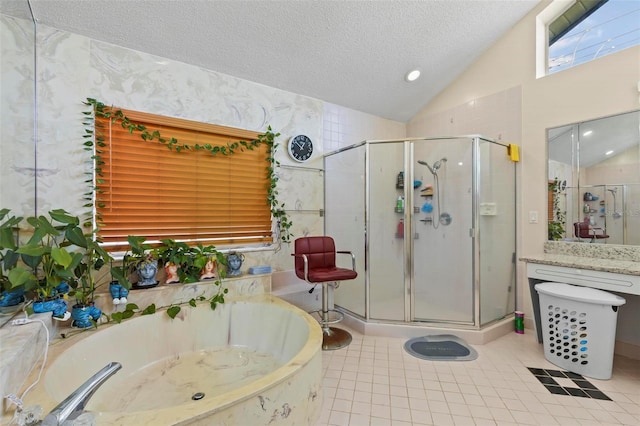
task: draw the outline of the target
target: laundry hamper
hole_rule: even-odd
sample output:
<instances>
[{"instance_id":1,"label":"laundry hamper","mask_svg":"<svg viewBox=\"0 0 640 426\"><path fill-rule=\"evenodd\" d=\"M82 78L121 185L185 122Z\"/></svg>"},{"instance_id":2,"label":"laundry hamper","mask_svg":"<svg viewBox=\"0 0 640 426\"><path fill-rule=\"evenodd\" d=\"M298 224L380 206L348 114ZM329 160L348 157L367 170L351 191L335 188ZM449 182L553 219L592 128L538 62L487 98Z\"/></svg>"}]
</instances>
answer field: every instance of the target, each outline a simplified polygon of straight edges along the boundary
<instances>
[{"instance_id":1,"label":"laundry hamper","mask_svg":"<svg viewBox=\"0 0 640 426\"><path fill-rule=\"evenodd\" d=\"M598 379L611 379L618 307L626 302L624 298L601 290L561 283L550 282L535 284L535 290L539 293L541 323L545 358L550 362L571 372Z\"/></svg>"}]
</instances>

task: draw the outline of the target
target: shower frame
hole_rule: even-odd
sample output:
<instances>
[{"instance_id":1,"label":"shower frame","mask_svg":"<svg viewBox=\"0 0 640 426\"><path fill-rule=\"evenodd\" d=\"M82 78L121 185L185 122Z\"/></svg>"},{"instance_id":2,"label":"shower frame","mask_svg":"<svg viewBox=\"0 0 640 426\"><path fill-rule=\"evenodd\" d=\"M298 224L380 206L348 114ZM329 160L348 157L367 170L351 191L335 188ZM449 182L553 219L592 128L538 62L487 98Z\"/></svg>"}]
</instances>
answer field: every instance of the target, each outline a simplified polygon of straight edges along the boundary
<instances>
[{"instance_id":1,"label":"shower frame","mask_svg":"<svg viewBox=\"0 0 640 426\"><path fill-rule=\"evenodd\" d=\"M368 140L346 147L325 155L325 206L327 206L327 178L331 172L327 170L327 158L360 147L364 146L365 189L364 194L364 251L365 257L359 273L364 273L364 316L336 303L336 307L346 313L369 323L380 323L420 325L430 327L441 327L478 330L505 318L516 310L517 290L517 273L515 273L516 245L517 233L515 224L516 182L515 166L513 172L514 183L513 188L513 274L509 288L512 298L505 316L481 324L481 310L480 263L481 259L480 244L480 199L481 169L479 163L479 154L481 141L501 146L506 150L509 146L504 143L478 135L421 138L411 138L380 140ZM415 162L413 144L417 142L456 140L469 139L472 146L472 169L471 174L472 196L472 226L469 230L469 235L472 240L472 284L473 312L471 321L427 321L415 319L416 286L412 282L415 278L415 264L413 258L415 238L404 238L404 252L413 254L404 256L404 320L375 319L371 315L371 308L369 232L371 220L371 175L370 170L371 146L376 144L403 143L404 173L404 204L412 208L404 208L404 235L414 236L414 223L412 219L414 202L414 193L411 189L415 177L414 168ZM325 217L325 232L329 232L327 222L331 216L328 206Z\"/></svg>"}]
</instances>

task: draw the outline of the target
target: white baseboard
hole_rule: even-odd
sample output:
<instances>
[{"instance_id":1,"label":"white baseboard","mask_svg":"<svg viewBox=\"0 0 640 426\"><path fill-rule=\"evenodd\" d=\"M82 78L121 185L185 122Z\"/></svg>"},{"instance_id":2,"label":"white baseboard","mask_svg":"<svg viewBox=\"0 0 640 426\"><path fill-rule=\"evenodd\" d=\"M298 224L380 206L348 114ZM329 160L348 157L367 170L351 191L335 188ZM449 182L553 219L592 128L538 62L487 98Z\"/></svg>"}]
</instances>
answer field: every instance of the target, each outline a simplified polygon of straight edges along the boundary
<instances>
[{"instance_id":1,"label":"white baseboard","mask_svg":"<svg viewBox=\"0 0 640 426\"><path fill-rule=\"evenodd\" d=\"M429 325L393 323L389 323L367 322L346 312L343 323L354 330L366 335L388 337L413 338L423 336L427 334L453 334L463 339L468 343L481 345L494 340L510 332L513 332L513 318L505 319L489 326L481 330L472 330L461 328L436 327Z\"/></svg>"},{"instance_id":2,"label":"white baseboard","mask_svg":"<svg viewBox=\"0 0 640 426\"><path fill-rule=\"evenodd\" d=\"M637 345L630 343L619 341L615 342L614 354L622 356L636 360L640 360L640 345Z\"/></svg>"}]
</instances>

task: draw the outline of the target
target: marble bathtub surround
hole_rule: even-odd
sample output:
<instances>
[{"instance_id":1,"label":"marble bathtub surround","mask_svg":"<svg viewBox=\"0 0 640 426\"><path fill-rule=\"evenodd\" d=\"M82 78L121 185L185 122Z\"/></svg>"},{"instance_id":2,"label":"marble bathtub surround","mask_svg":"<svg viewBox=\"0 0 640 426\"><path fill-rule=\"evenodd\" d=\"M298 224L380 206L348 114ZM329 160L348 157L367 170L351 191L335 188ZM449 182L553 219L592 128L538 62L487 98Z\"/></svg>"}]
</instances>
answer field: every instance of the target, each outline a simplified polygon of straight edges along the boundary
<instances>
[{"instance_id":1,"label":"marble bathtub surround","mask_svg":"<svg viewBox=\"0 0 640 426\"><path fill-rule=\"evenodd\" d=\"M127 296L127 302L136 304L142 309L153 304L159 309L173 305L187 303L192 299L203 297L208 300L224 290L229 290L224 296L226 302L230 302L240 298L262 294L269 293L271 289L271 274L249 275L237 277L229 277L222 280L220 286L216 285L216 280L210 280L186 284L179 284L159 285L153 288L136 290L132 289ZM126 305L120 304L114 305L109 293L104 289L104 293L99 293L95 304L107 314L123 311Z\"/></svg>"},{"instance_id":2,"label":"marble bathtub surround","mask_svg":"<svg viewBox=\"0 0 640 426\"><path fill-rule=\"evenodd\" d=\"M54 342L42 381L29 396L25 404L41 404L46 413L95 372L111 361L119 361L124 368L108 380L92 398L86 409L96 412L96 424L266 424L276 415L279 424L313 424L320 415L321 356L320 345L322 338L317 322L303 311L271 295L255 290L256 294L240 296L213 311L206 305L182 310L174 320L161 312L99 327L98 331L78 333L71 338ZM196 401L191 398L200 391L205 397ZM174 294L177 301L186 294Z\"/></svg>"},{"instance_id":3,"label":"marble bathtub surround","mask_svg":"<svg viewBox=\"0 0 640 426\"><path fill-rule=\"evenodd\" d=\"M14 394L20 397L26 387L32 382L26 380L32 372L39 369L47 339L45 330L39 320L45 323L50 336L56 335L58 321L53 321L52 316L48 314L35 314L30 316L33 322L19 326L6 325L0 328L0 358L2 362L0 369L0 395ZM3 402L2 411L3 416L8 407L7 403ZM24 318L24 315L20 314L14 318Z\"/></svg>"},{"instance_id":4,"label":"marble bathtub surround","mask_svg":"<svg viewBox=\"0 0 640 426\"><path fill-rule=\"evenodd\" d=\"M575 243L547 241L544 246L544 253L540 255L527 256L519 259L527 262L599 271L632 275L640 275L640 247L636 246L611 245L607 244Z\"/></svg>"}]
</instances>

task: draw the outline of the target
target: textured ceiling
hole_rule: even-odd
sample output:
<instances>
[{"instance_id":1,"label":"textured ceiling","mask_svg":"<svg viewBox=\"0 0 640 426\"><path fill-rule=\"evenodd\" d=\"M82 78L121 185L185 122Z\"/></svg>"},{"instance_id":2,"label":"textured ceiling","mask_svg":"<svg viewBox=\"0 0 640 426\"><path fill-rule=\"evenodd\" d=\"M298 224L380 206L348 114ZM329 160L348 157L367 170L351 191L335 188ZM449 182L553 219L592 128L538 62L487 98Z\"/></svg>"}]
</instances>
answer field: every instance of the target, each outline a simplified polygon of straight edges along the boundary
<instances>
[{"instance_id":1,"label":"textured ceiling","mask_svg":"<svg viewBox=\"0 0 640 426\"><path fill-rule=\"evenodd\" d=\"M197 66L403 122L409 120L502 35L535 6L540 0L487 1L483 0L361 1L246 1L188 0L176 1L154 0L139 1L69 0L31 0L32 10L38 23ZM23 9L26 0L2 0L2 13ZM409 84L404 81L405 72L418 67L423 73L418 81Z\"/></svg>"}]
</instances>

